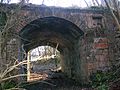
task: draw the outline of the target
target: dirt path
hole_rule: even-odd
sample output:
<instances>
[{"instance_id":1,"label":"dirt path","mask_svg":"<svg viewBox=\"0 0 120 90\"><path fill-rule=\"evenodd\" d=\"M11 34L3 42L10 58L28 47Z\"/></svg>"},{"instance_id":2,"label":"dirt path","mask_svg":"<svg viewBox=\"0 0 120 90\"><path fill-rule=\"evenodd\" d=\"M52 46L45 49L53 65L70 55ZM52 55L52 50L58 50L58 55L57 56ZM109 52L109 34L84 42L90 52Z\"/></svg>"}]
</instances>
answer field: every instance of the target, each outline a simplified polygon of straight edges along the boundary
<instances>
[{"instance_id":1,"label":"dirt path","mask_svg":"<svg viewBox=\"0 0 120 90\"><path fill-rule=\"evenodd\" d=\"M26 88L28 90L81 90L81 88L78 84L77 86L76 83L72 81L68 81L60 79L53 79L55 80L52 79L50 80L46 80L38 82L35 82L31 84L25 86L24 88Z\"/></svg>"},{"instance_id":2,"label":"dirt path","mask_svg":"<svg viewBox=\"0 0 120 90\"><path fill-rule=\"evenodd\" d=\"M91 90L89 89L81 89L81 85L73 80L66 77L61 73L54 73L53 75L53 73L45 80L41 80L28 83L26 86L23 87L26 88L28 90Z\"/></svg>"}]
</instances>

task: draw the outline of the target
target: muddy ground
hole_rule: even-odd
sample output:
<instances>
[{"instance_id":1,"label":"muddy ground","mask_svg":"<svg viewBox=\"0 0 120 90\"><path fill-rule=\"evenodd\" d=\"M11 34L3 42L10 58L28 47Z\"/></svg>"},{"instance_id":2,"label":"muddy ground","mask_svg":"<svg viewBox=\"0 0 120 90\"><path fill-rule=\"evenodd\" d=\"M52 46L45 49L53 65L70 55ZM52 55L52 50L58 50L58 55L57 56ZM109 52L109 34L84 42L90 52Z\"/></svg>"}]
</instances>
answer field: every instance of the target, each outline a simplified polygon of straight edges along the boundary
<instances>
[{"instance_id":1,"label":"muddy ground","mask_svg":"<svg viewBox=\"0 0 120 90\"><path fill-rule=\"evenodd\" d=\"M60 72L55 73L57 72L51 72L47 79L43 80L39 80L27 83L26 85L25 83L23 87L28 90L93 90L91 89L84 89L86 88L82 89L81 88L82 85L74 80L71 79L67 77L63 74Z\"/></svg>"}]
</instances>

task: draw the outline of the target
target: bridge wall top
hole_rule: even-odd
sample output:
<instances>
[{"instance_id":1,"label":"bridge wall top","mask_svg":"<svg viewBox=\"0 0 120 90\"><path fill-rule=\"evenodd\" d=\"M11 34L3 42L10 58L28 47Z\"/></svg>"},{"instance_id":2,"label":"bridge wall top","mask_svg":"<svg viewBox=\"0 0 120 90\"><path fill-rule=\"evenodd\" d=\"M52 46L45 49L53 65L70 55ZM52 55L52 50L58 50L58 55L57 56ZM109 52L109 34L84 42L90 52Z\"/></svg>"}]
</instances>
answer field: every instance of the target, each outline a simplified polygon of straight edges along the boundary
<instances>
[{"instance_id":1,"label":"bridge wall top","mask_svg":"<svg viewBox=\"0 0 120 90\"><path fill-rule=\"evenodd\" d=\"M1 5L3 10L4 11L6 7L6 12L7 10L10 14L13 13L18 12L13 16L16 17L19 21L19 25L17 25L16 30L19 31L25 26L28 24L32 21L39 18L50 17L52 16L62 18L67 20L75 24L81 29L84 31L87 29L88 29L96 27L97 23L102 23L100 24L104 26L103 23L106 17L106 15L108 16L109 11L106 9L101 8L97 7L93 7L84 9L78 8L69 8L53 7L49 7L42 5L27 5L21 6L19 9L19 6L15 4L11 4L9 5Z\"/></svg>"}]
</instances>

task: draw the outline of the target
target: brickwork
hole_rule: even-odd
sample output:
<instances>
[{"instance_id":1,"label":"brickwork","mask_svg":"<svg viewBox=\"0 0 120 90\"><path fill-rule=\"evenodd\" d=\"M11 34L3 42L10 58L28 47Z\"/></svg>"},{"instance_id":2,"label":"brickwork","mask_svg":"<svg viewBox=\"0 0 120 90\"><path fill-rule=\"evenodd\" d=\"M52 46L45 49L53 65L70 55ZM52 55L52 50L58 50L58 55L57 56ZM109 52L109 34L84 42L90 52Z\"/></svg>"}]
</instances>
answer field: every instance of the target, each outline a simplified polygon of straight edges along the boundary
<instances>
[{"instance_id":1,"label":"brickwork","mask_svg":"<svg viewBox=\"0 0 120 90\"><path fill-rule=\"evenodd\" d=\"M113 28L113 23L108 21L113 19L110 18L112 17L108 15L109 13L108 11L100 8L96 9L93 8L89 9L71 9L65 8L67 9L62 8L52 7L45 7L30 5L32 6L23 6L20 10L15 17L18 18L19 22L20 23L12 28L19 34L20 31L29 25L30 22L38 19L39 18L52 17L50 16L57 17L67 20L71 22L77 26L84 32L84 36L79 38L78 42L76 39L76 44L74 45L74 49L76 50L70 50L68 51L64 49L64 53L69 53L68 55L64 54L63 57L65 61L63 61L63 66L71 72L73 64L75 69L75 66L77 69L73 71L74 75L74 76L79 77L77 76L84 78L86 81L91 73L96 71L97 70L103 70L109 67L110 65L109 61L110 61L111 58L110 53L113 53L113 50L109 50L112 44L109 43L112 41L113 41L109 33L113 33L108 31ZM16 43L17 45L18 46L11 45L13 46L8 45L9 48L7 49L11 49L11 51L9 50L7 57L16 55L17 56L21 54L18 51L18 47L19 47L18 43ZM8 12L14 10L14 5L9 7L8 8ZM69 59L73 59L74 57L74 61L70 62ZM104 23L106 20L108 24L109 22L109 25ZM14 40L10 38L9 42L11 42L10 40L14 41ZM71 33L71 34L75 36L74 33ZM67 67L67 65L68 63L68 66L72 66L71 67ZM81 69L82 70L78 71L80 67ZM109 16L109 19L105 18ZM21 42L19 40L16 42ZM75 35L79 35L78 33ZM61 42L63 41L59 39ZM10 9L9 9L10 7L12 8ZM76 75L77 73L78 75L78 76ZM111 28L108 27L110 26ZM114 59L114 54L113 57Z\"/></svg>"}]
</instances>

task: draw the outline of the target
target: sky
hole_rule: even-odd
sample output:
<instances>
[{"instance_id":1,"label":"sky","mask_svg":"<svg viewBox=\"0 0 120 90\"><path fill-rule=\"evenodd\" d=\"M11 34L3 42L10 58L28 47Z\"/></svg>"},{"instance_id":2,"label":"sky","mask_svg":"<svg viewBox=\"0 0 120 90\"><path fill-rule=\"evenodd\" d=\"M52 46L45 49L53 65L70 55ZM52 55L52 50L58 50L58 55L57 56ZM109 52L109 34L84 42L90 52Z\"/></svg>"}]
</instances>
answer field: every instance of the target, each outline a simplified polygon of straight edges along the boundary
<instances>
[{"instance_id":1,"label":"sky","mask_svg":"<svg viewBox=\"0 0 120 90\"><path fill-rule=\"evenodd\" d=\"M44 3L44 4L48 6L52 6L65 7L77 7L75 6L82 7L86 7L87 6L85 2L85 0L44 0ZM35 4L39 5L43 3L42 2L43 0L29 0L29 3ZM11 3L17 3L21 0L11 0L10 4ZM89 5L92 5L92 0L86 0ZM99 2L100 4L100 0L98 0ZM8 0L6 0L6 1L7 1Z\"/></svg>"}]
</instances>

